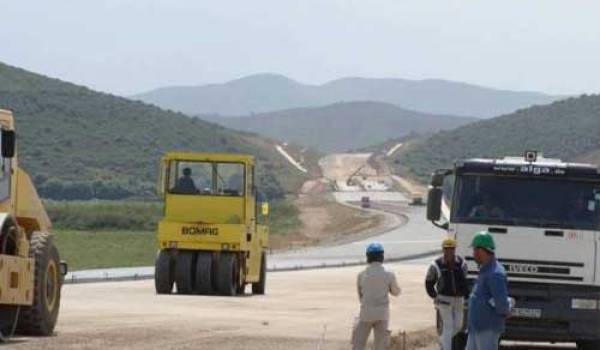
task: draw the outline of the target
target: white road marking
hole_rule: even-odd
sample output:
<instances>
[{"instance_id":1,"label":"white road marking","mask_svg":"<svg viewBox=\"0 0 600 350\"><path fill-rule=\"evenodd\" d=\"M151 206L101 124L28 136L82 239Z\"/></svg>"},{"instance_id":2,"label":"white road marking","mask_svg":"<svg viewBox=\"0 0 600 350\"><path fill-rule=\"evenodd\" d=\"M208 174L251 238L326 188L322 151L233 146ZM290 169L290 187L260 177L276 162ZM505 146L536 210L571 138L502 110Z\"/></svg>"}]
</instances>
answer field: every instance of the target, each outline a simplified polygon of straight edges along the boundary
<instances>
[{"instance_id":1,"label":"white road marking","mask_svg":"<svg viewBox=\"0 0 600 350\"><path fill-rule=\"evenodd\" d=\"M387 156L389 157L390 156L403 145L402 143L398 143L387 152L386 155Z\"/></svg>"},{"instance_id":2,"label":"white road marking","mask_svg":"<svg viewBox=\"0 0 600 350\"><path fill-rule=\"evenodd\" d=\"M305 168L299 163L290 155L279 145L276 145L276 150L282 155L295 167L299 170L305 173L307 173L307 169Z\"/></svg>"}]
</instances>

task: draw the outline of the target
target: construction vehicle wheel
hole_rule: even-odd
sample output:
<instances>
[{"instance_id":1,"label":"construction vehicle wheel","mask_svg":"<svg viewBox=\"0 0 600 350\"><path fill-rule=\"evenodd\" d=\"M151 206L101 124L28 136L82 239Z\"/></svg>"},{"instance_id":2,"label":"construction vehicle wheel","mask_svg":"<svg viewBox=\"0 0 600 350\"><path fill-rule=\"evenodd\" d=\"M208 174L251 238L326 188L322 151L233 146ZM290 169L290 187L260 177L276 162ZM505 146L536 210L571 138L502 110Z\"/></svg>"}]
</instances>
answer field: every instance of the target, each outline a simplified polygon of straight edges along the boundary
<instances>
[{"instance_id":1,"label":"construction vehicle wheel","mask_svg":"<svg viewBox=\"0 0 600 350\"><path fill-rule=\"evenodd\" d=\"M160 250L156 258L155 263L155 277L154 275L156 294L171 294L175 280L174 261L169 251L167 250Z\"/></svg>"},{"instance_id":2,"label":"construction vehicle wheel","mask_svg":"<svg viewBox=\"0 0 600 350\"><path fill-rule=\"evenodd\" d=\"M263 295L265 294L266 282L266 271L267 263L266 259L267 259L266 255L263 251L261 258L261 265L259 282L255 283L252 284L252 293L258 295Z\"/></svg>"},{"instance_id":3,"label":"construction vehicle wheel","mask_svg":"<svg viewBox=\"0 0 600 350\"><path fill-rule=\"evenodd\" d=\"M0 344L6 341L8 337L12 336L15 330L17 323L20 307L11 305L0 305Z\"/></svg>"},{"instance_id":4,"label":"construction vehicle wheel","mask_svg":"<svg viewBox=\"0 0 600 350\"><path fill-rule=\"evenodd\" d=\"M237 289L238 291L239 277L238 278L239 271L238 264L236 255L231 253L221 253L219 258L217 279L216 283L219 294L223 295L232 296L236 295Z\"/></svg>"},{"instance_id":5,"label":"construction vehicle wheel","mask_svg":"<svg viewBox=\"0 0 600 350\"><path fill-rule=\"evenodd\" d=\"M4 341L14 333L17 323L20 307L12 305L0 305L0 342ZM17 251L17 247L16 226L11 222L7 222L2 233L0 233L0 254L9 255L16 255ZM2 294L4 286L0 286L0 294Z\"/></svg>"},{"instance_id":6,"label":"construction vehicle wheel","mask_svg":"<svg viewBox=\"0 0 600 350\"><path fill-rule=\"evenodd\" d=\"M202 251L197 254L195 277L195 285L194 289L196 293L203 295L207 295L212 293L213 289L212 284L212 271L213 267L212 260L212 252L206 252Z\"/></svg>"},{"instance_id":7,"label":"construction vehicle wheel","mask_svg":"<svg viewBox=\"0 0 600 350\"><path fill-rule=\"evenodd\" d=\"M30 257L35 258L34 275L34 289L33 302L32 306L27 306L21 307L17 329L17 333L21 334L36 335L42 335L46 336L52 334L57 321L59 311L62 282L62 278L60 270L60 260L57 248L54 246L52 237L49 233L41 232L33 232L31 237L30 246Z\"/></svg>"},{"instance_id":8,"label":"construction vehicle wheel","mask_svg":"<svg viewBox=\"0 0 600 350\"><path fill-rule=\"evenodd\" d=\"M180 294L192 294L194 290L195 266L195 256L194 252L190 251L179 251L177 255L175 272L175 279L177 287L177 292Z\"/></svg>"}]
</instances>

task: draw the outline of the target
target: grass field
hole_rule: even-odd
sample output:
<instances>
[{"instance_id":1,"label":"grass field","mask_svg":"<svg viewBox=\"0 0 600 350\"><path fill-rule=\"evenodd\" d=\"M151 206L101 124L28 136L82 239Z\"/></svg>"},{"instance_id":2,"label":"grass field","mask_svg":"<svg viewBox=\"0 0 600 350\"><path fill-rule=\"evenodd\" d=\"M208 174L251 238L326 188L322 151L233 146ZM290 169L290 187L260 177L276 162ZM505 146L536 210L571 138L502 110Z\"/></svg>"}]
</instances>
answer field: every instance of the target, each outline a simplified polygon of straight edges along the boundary
<instances>
[{"instance_id":1,"label":"grass field","mask_svg":"<svg viewBox=\"0 0 600 350\"><path fill-rule=\"evenodd\" d=\"M45 205L53 223L56 242L62 259L67 261L71 270L118 267L147 266L153 265L157 247L156 242L156 225L162 214L162 204L157 202L117 201L71 201L67 202L47 201ZM271 234L284 236L301 225L298 215L298 210L291 201L282 200L271 203L271 211L268 222L271 229Z\"/></svg>"},{"instance_id":2,"label":"grass field","mask_svg":"<svg viewBox=\"0 0 600 350\"><path fill-rule=\"evenodd\" d=\"M155 230L156 226L162 215L162 203L157 201L121 201L99 200L92 200L90 201L45 201L44 205L53 223L53 227L60 229L88 231L107 230L147 231L151 231Z\"/></svg>"},{"instance_id":3,"label":"grass field","mask_svg":"<svg viewBox=\"0 0 600 350\"><path fill-rule=\"evenodd\" d=\"M77 270L97 268L144 266L153 265L156 252L156 236L154 231L90 231L60 230L52 230L55 235L55 241L60 253L61 259L68 262L70 270Z\"/></svg>"}]
</instances>

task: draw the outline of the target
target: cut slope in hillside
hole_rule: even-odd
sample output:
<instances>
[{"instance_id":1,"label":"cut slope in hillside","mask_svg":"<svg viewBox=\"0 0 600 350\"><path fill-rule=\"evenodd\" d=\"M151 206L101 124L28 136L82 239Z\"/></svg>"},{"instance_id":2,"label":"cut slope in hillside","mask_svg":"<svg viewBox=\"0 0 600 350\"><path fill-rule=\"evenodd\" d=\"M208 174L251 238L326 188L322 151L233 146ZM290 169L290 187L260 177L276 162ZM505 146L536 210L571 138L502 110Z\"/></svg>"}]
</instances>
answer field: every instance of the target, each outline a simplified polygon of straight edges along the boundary
<instances>
[{"instance_id":1,"label":"cut slope in hillside","mask_svg":"<svg viewBox=\"0 0 600 350\"><path fill-rule=\"evenodd\" d=\"M335 152L351 150L382 142L390 138L403 136L415 132L430 132L438 130L452 128L469 123L476 119L442 115L433 115L406 110L391 104L376 102L349 102L311 108L301 108L254 115L250 117L234 117L206 116L202 117L230 128L258 133L327 152Z\"/></svg>"},{"instance_id":2,"label":"cut slope in hillside","mask_svg":"<svg viewBox=\"0 0 600 350\"><path fill-rule=\"evenodd\" d=\"M134 98L166 108L190 114L204 114L243 115L254 113L262 113L285 109L326 105L346 101L373 101L389 103L413 110L436 114L447 114L474 117L491 117L510 112L536 104L548 104L559 97L532 92L522 92L494 89L470 84L441 80L370 79L366 78L343 78L320 85L303 84L280 75L272 74L258 74L220 84L184 87L166 87L133 96Z\"/></svg>"},{"instance_id":3,"label":"cut slope in hillside","mask_svg":"<svg viewBox=\"0 0 600 350\"><path fill-rule=\"evenodd\" d=\"M147 104L93 91L89 89L39 75L0 63L0 108L12 110L15 116L18 136L20 161L23 166L32 176L41 194L47 198L70 199L144 197L152 196L155 186L158 159L163 152L170 150L181 150L235 152L255 154L259 162L259 177L264 191L270 198L282 196L284 192L296 190L308 176L300 172L288 163L274 148L275 142L252 134L235 131L177 113L168 112Z\"/></svg>"},{"instance_id":4,"label":"cut slope in hillside","mask_svg":"<svg viewBox=\"0 0 600 350\"><path fill-rule=\"evenodd\" d=\"M520 155L526 150L538 150L548 157L557 157L567 161L585 161L600 162L600 95L585 95L578 98L572 98L545 106L538 106L522 110L512 114L474 123L449 131L442 131L420 142L408 151L402 152L393 159L393 163L405 166L416 176L425 181L434 169L451 166L456 159L475 157L500 157L508 155Z\"/></svg>"}]
</instances>

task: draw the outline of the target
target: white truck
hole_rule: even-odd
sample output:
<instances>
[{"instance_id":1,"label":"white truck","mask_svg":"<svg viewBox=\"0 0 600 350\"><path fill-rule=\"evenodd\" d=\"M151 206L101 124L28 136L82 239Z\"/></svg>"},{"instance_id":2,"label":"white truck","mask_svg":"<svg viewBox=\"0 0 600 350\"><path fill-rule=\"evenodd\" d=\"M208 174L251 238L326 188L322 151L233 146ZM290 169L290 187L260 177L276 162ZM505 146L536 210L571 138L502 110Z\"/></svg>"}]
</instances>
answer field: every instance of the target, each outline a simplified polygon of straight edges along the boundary
<instances>
[{"instance_id":1,"label":"white truck","mask_svg":"<svg viewBox=\"0 0 600 350\"><path fill-rule=\"evenodd\" d=\"M600 350L600 170L596 165L568 163L555 159L544 158L535 151L529 151L522 157L509 157L501 159L472 159L457 161L452 169L439 169L432 175L428 197L427 218L437 226L443 228L458 241L457 253L466 258L469 266L469 281L473 282L478 272L469 244L477 231L486 230L493 234L497 247L496 255L507 271L510 295L517 300L512 318L508 318L503 339L554 342L576 342L578 350Z\"/></svg>"}]
</instances>

